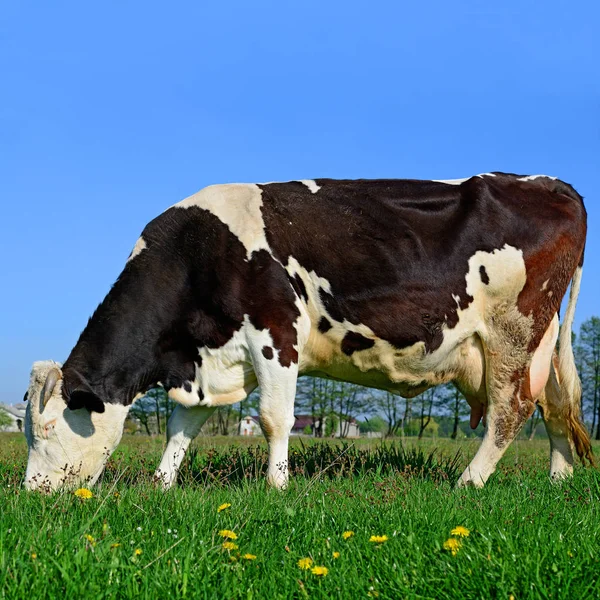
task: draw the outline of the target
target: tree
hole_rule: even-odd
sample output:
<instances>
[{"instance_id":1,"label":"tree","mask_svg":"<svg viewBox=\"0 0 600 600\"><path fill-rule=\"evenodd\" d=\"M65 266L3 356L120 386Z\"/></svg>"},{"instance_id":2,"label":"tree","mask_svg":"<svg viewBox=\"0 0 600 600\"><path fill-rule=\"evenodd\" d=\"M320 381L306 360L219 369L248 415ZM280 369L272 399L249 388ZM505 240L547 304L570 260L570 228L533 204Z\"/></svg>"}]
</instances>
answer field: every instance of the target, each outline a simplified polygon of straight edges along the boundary
<instances>
[{"instance_id":1,"label":"tree","mask_svg":"<svg viewBox=\"0 0 600 600\"><path fill-rule=\"evenodd\" d=\"M132 406L130 410L130 414L137 419L145 429L148 435L152 435L155 423L156 427L156 433L161 434L163 431L163 424L167 422L174 408L175 404L168 396L167 392L161 387L157 387L151 389L141 398L136 401Z\"/></svg>"},{"instance_id":2,"label":"tree","mask_svg":"<svg viewBox=\"0 0 600 600\"><path fill-rule=\"evenodd\" d=\"M331 380L313 377L304 377L298 380L296 402L298 410L305 410L310 413L312 420L314 433L315 437L323 437L325 424L328 415L332 412L334 399L334 386L335 382Z\"/></svg>"},{"instance_id":3,"label":"tree","mask_svg":"<svg viewBox=\"0 0 600 600\"><path fill-rule=\"evenodd\" d=\"M539 406L536 405L536 409L531 417L530 416L529 423L528 440L530 441L534 439L537 427L541 419L541 415L540 411Z\"/></svg>"},{"instance_id":4,"label":"tree","mask_svg":"<svg viewBox=\"0 0 600 600\"><path fill-rule=\"evenodd\" d=\"M580 365L580 374L582 381L583 398L589 408L591 404L592 421L591 430L592 437L596 430L596 439L600 441L600 318L596 317L592 317L582 324L576 351L576 356Z\"/></svg>"},{"instance_id":5,"label":"tree","mask_svg":"<svg viewBox=\"0 0 600 600\"><path fill-rule=\"evenodd\" d=\"M470 410L468 405L464 400L464 396L454 384L450 383L438 387L436 394L438 397L437 403L439 408L442 413L452 418L452 431L450 435L450 439L456 439L458 435L460 423L463 417L469 415Z\"/></svg>"},{"instance_id":6,"label":"tree","mask_svg":"<svg viewBox=\"0 0 600 600\"><path fill-rule=\"evenodd\" d=\"M152 434L149 426L149 422L153 407L154 401L153 399L146 396L138 399L130 408L129 414L140 422L145 429L148 436Z\"/></svg>"},{"instance_id":7,"label":"tree","mask_svg":"<svg viewBox=\"0 0 600 600\"><path fill-rule=\"evenodd\" d=\"M410 412L410 400L388 392L383 393L377 393L374 397L375 401L375 405L383 414L387 422L387 427L385 433L386 437L397 435L399 429L403 435ZM404 409L402 406L404 402Z\"/></svg>"},{"instance_id":8,"label":"tree","mask_svg":"<svg viewBox=\"0 0 600 600\"><path fill-rule=\"evenodd\" d=\"M421 439L425 430L431 421L433 406L436 398L435 393L435 388L431 388L418 396L417 395L419 410L419 428L418 439Z\"/></svg>"},{"instance_id":9,"label":"tree","mask_svg":"<svg viewBox=\"0 0 600 600\"><path fill-rule=\"evenodd\" d=\"M351 419L364 412L367 406L367 399L370 394L368 389L358 385L341 382L338 382L335 391L337 398L338 415L340 419L340 438L346 438L349 431Z\"/></svg>"},{"instance_id":10,"label":"tree","mask_svg":"<svg viewBox=\"0 0 600 600\"><path fill-rule=\"evenodd\" d=\"M388 424L382 416L375 414L364 421L359 423L359 428L361 433L366 434L373 432L379 432L385 435L388 429Z\"/></svg>"},{"instance_id":11,"label":"tree","mask_svg":"<svg viewBox=\"0 0 600 600\"><path fill-rule=\"evenodd\" d=\"M2 429L11 425L12 425L13 421L7 412L2 408L0 408L0 429Z\"/></svg>"}]
</instances>

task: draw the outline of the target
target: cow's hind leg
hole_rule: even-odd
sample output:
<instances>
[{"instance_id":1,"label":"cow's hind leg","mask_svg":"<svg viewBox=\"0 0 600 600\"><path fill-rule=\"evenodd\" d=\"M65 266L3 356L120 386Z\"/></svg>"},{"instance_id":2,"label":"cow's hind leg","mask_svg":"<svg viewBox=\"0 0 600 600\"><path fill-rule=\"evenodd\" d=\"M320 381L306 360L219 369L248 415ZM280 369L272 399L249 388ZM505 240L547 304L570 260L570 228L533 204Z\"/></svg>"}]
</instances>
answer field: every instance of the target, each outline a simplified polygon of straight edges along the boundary
<instances>
[{"instance_id":1,"label":"cow's hind leg","mask_svg":"<svg viewBox=\"0 0 600 600\"><path fill-rule=\"evenodd\" d=\"M165 489L172 487L176 480L178 471L187 449L192 441L199 433L202 426L214 411L215 407L195 406L187 408L181 405L177 405L168 421L167 430L167 446L154 477L161 483Z\"/></svg>"},{"instance_id":2,"label":"cow's hind leg","mask_svg":"<svg viewBox=\"0 0 600 600\"><path fill-rule=\"evenodd\" d=\"M473 485L481 488L493 472L508 446L516 436L535 408L534 399L541 394L548 378L552 354L558 332L558 320L552 320L541 342L535 352L531 353L528 347L530 337L528 323L514 311L508 311L501 316L496 335L484 341L486 362L486 386L488 401L486 432L479 450L459 480L458 485Z\"/></svg>"},{"instance_id":3,"label":"cow's hind leg","mask_svg":"<svg viewBox=\"0 0 600 600\"><path fill-rule=\"evenodd\" d=\"M574 446L569 434L569 426L561 399L561 394L555 370L552 368L544 393L539 400L541 412L550 442L550 476L554 479L563 479L571 476L573 472L574 454Z\"/></svg>"}]
</instances>

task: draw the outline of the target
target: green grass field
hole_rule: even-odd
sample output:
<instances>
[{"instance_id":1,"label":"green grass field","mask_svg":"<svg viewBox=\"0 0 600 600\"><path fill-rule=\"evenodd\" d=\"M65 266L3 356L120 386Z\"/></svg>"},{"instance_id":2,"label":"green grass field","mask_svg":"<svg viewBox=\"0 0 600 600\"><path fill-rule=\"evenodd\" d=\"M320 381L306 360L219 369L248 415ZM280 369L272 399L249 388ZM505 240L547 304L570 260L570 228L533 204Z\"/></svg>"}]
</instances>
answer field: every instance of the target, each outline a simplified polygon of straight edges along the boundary
<instances>
[{"instance_id":1,"label":"green grass field","mask_svg":"<svg viewBox=\"0 0 600 600\"><path fill-rule=\"evenodd\" d=\"M305 447L295 440L291 464L296 474L286 492L267 489L261 476L265 450L255 448L257 441L243 440L231 451L235 439L200 438L184 467L179 487L165 494L154 487L151 475L160 458L164 440L126 436L91 499L80 499L71 492L45 496L20 489L26 461L25 439L15 434L0 434L0 500L2 507L0 530L0 593L3 598L434 598L600 598L600 477L597 470L578 468L573 481L552 485L547 477L547 442L516 442L484 490L453 490L453 480L477 448L477 442L428 441L403 453L395 446L377 450L376 443L362 441L352 447ZM443 546L456 525L471 531L454 554ZM327 575L318 575L297 565L302 558L311 558L311 567L327 567ZM224 548L220 530L232 530L237 536L230 550ZM423 461L434 447L440 449L430 462ZM371 536L387 536L386 542L370 542ZM220 504L232 505L218 513Z\"/></svg>"}]
</instances>

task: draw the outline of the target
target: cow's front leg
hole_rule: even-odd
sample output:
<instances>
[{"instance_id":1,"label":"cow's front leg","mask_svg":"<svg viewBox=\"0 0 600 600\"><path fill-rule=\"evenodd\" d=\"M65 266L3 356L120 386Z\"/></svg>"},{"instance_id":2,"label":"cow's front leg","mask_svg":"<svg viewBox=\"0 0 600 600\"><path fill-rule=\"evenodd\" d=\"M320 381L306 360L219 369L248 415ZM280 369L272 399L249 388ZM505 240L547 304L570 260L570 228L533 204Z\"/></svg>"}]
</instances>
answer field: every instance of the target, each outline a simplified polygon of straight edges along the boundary
<instances>
[{"instance_id":1,"label":"cow's front leg","mask_svg":"<svg viewBox=\"0 0 600 600\"><path fill-rule=\"evenodd\" d=\"M294 411L294 404L298 371L297 365L293 363L289 366L281 366L277 356L269 359L262 358L255 368L260 388L260 423L268 444L269 457L267 478L267 482L274 487L281 489L286 487L289 478L288 463L288 454L289 436L295 420Z\"/></svg>"},{"instance_id":2,"label":"cow's front leg","mask_svg":"<svg viewBox=\"0 0 600 600\"><path fill-rule=\"evenodd\" d=\"M167 429L167 446L154 477L163 484L164 489L169 489L176 481L178 470L191 441L198 435L202 426L214 411L214 407L195 406L188 408L177 404L168 422Z\"/></svg>"}]
</instances>

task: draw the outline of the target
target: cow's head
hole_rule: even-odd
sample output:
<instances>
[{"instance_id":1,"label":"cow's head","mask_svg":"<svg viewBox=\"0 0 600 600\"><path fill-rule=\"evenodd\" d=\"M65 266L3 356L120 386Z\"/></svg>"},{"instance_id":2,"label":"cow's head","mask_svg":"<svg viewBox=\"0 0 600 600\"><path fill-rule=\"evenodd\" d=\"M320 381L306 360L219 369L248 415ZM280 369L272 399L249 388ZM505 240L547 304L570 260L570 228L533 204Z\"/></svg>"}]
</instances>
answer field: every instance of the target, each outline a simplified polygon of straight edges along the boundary
<instances>
[{"instance_id":1,"label":"cow's head","mask_svg":"<svg viewBox=\"0 0 600 600\"><path fill-rule=\"evenodd\" d=\"M29 450L28 460L24 484L27 489L55 490L66 485L72 486L84 483L93 484L99 477L107 460L120 441L128 408L121 405L105 403L86 390L74 390L67 403L62 393L63 375L60 364L52 361L34 362L27 394L28 399L25 429Z\"/></svg>"}]
</instances>

